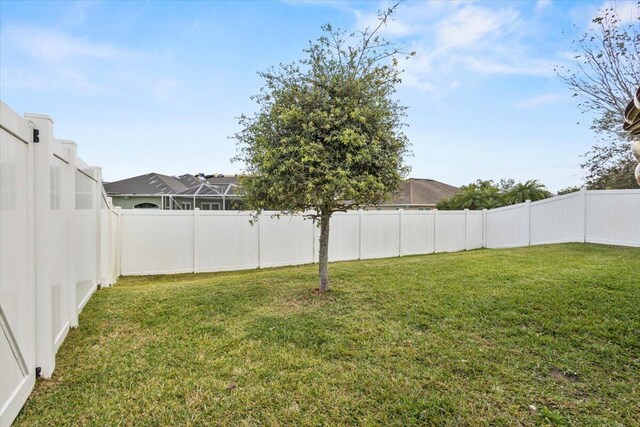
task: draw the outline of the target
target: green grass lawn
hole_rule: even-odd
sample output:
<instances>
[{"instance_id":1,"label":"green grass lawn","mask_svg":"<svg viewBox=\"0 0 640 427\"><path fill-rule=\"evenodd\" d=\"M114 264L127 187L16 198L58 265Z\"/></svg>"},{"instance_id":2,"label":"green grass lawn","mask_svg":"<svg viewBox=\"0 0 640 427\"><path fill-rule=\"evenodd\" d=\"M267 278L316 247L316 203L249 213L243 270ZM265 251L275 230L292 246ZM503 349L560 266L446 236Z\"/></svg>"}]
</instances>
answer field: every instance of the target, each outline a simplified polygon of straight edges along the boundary
<instances>
[{"instance_id":1,"label":"green grass lawn","mask_svg":"<svg viewBox=\"0 0 640 427\"><path fill-rule=\"evenodd\" d=\"M566 425L589 426L640 425L640 249L590 245L570 244L502 250L487 250L331 264L332 291L324 296L315 296L316 265L227 273L121 278L114 287L97 291L81 314L79 329L71 331L59 352L53 379L39 381L15 425L320 425Z\"/></svg>"}]
</instances>

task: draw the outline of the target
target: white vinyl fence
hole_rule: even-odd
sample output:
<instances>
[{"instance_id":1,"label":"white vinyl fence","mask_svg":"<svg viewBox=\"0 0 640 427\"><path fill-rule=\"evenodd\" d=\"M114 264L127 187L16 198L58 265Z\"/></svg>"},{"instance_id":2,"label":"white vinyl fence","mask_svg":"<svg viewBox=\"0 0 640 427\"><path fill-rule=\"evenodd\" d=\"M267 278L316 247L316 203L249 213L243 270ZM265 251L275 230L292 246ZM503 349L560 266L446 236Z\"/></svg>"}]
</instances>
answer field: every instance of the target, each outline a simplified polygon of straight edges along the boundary
<instances>
[{"instance_id":1,"label":"white vinyl fence","mask_svg":"<svg viewBox=\"0 0 640 427\"><path fill-rule=\"evenodd\" d=\"M70 328L78 325L78 315L98 285L111 285L117 276L115 226L118 222L102 189L100 169L87 166L76 154L76 146L73 142L56 140L53 136L53 121L47 116L32 114L21 117L4 104L0 103L0 322L2 332L0 336L0 427L10 425L34 386L37 367L41 376L50 377L55 367L55 355Z\"/></svg>"},{"instance_id":2,"label":"white vinyl fence","mask_svg":"<svg viewBox=\"0 0 640 427\"><path fill-rule=\"evenodd\" d=\"M484 248L501 248L567 242L590 242L640 247L640 190L621 190L589 191L583 190L567 195L485 211L355 211L333 214L330 230L329 257L330 261L379 258L439 252L450 252ZM249 212L197 211L121 210L120 214L121 224L121 270L124 275L160 274L219 271L301 264L317 262L319 229L301 215L274 218L275 212L264 212L253 226Z\"/></svg>"},{"instance_id":3,"label":"white vinyl fence","mask_svg":"<svg viewBox=\"0 0 640 427\"><path fill-rule=\"evenodd\" d=\"M0 427L10 425L33 388L37 369L43 377L49 377L55 368L55 354L70 328L78 325L78 315L97 287L112 285L119 275L163 274L220 271L301 264L317 262L319 229L301 215L273 217L274 212L264 212L253 226L250 212L130 210L114 209L102 186L100 168L87 166L76 154L76 144L54 138L52 120L47 116L28 114L23 118L0 102L0 250ZM331 261L379 258L489 248L512 247L561 242L589 242L640 247L640 190L582 191L541 201L482 211L355 211L334 214L331 223L329 257Z\"/></svg>"}]
</instances>

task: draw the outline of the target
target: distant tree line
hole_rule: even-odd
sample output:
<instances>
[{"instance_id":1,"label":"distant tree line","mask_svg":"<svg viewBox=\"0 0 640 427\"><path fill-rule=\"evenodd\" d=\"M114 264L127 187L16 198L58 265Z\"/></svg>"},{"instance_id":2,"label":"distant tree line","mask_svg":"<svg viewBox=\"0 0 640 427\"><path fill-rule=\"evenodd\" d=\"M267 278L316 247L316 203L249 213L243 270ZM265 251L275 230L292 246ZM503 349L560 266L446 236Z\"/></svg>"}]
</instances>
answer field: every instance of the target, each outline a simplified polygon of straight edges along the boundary
<instances>
[{"instance_id":1,"label":"distant tree line","mask_svg":"<svg viewBox=\"0 0 640 427\"><path fill-rule=\"evenodd\" d=\"M497 183L492 180L478 180L474 183L462 186L457 194L440 202L436 207L440 210L458 210L467 209L474 210L491 209L525 202L526 200L535 201L547 198L553 195L543 184L534 179L517 183L512 179L504 179Z\"/></svg>"}]
</instances>

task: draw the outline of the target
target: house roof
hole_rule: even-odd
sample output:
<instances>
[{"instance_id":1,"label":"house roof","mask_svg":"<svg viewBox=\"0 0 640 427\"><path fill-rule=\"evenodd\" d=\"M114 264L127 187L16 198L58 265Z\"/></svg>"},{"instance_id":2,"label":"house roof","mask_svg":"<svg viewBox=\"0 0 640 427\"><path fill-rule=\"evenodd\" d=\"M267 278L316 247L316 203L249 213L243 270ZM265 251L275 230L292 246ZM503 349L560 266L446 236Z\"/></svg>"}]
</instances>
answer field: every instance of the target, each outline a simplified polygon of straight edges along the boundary
<instances>
[{"instance_id":1,"label":"house roof","mask_svg":"<svg viewBox=\"0 0 640 427\"><path fill-rule=\"evenodd\" d=\"M232 196L237 194L237 187L239 180L237 176L210 176L203 181L194 175L188 174L177 176L170 176L152 172L152 173L103 184L108 195L156 195L169 194L191 196L198 194L203 196L224 195ZM398 192L388 201L381 205L386 206L405 206L409 205L428 206L434 206L443 199L453 196L458 192L459 188L431 179L424 179L410 178L402 183Z\"/></svg>"},{"instance_id":2,"label":"house roof","mask_svg":"<svg viewBox=\"0 0 640 427\"><path fill-rule=\"evenodd\" d=\"M105 192L110 195L126 194L130 195L134 194L147 195L173 194L187 189L188 187L177 178L152 172L150 173L129 178L114 182L104 183Z\"/></svg>"},{"instance_id":3,"label":"house roof","mask_svg":"<svg viewBox=\"0 0 640 427\"><path fill-rule=\"evenodd\" d=\"M143 195L179 194L186 195L194 195L197 191L199 195L205 195L224 194L230 184L238 185L238 178L235 176L210 176L203 181L194 175L189 174L185 174L178 176L169 176L153 172L147 174L129 178L114 182L104 183L105 191L110 195ZM235 194L235 191L231 190L226 193L229 195ZM201 188L203 183L208 184Z\"/></svg>"},{"instance_id":4,"label":"house roof","mask_svg":"<svg viewBox=\"0 0 640 427\"><path fill-rule=\"evenodd\" d=\"M189 174L185 174L177 177L176 178L183 184L188 188L190 188L198 185L202 183L202 181L201 181L193 175Z\"/></svg>"},{"instance_id":5,"label":"house roof","mask_svg":"<svg viewBox=\"0 0 640 427\"><path fill-rule=\"evenodd\" d=\"M207 175L204 180L207 184L222 185L235 184L237 185L239 180L237 176L221 175ZM177 179L187 187L189 188L193 187L198 186L204 182L202 180L194 175L189 174L185 174L177 177Z\"/></svg>"},{"instance_id":6,"label":"house roof","mask_svg":"<svg viewBox=\"0 0 640 427\"><path fill-rule=\"evenodd\" d=\"M185 195L194 196L233 196L237 194L236 190L236 185L228 183L226 184L212 184L208 182L201 182L201 183L187 189L176 194L176 195L181 196Z\"/></svg>"},{"instance_id":7,"label":"house roof","mask_svg":"<svg viewBox=\"0 0 640 427\"><path fill-rule=\"evenodd\" d=\"M398 192L388 201L381 205L397 205L404 206L409 205L434 206L441 201L456 194L460 188L431 179L427 179L409 178L402 183Z\"/></svg>"},{"instance_id":8,"label":"house roof","mask_svg":"<svg viewBox=\"0 0 640 427\"><path fill-rule=\"evenodd\" d=\"M239 183L239 179L237 175L235 176L229 176L220 175L216 176L213 176L205 178L207 182L211 184L233 184L238 185Z\"/></svg>"}]
</instances>

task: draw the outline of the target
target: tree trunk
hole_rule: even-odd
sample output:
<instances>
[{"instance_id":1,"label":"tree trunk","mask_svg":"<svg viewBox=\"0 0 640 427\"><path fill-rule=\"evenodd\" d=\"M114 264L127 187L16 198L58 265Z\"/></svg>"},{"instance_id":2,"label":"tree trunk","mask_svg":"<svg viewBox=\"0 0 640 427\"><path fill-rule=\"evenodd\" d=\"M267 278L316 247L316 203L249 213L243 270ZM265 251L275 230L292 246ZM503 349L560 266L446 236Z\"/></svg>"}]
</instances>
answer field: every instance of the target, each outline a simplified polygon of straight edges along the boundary
<instances>
[{"instance_id":1,"label":"tree trunk","mask_svg":"<svg viewBox=\"0 0 640 427\"><path fill-rule=\"evenodd\" d=\"M329 213L321 213L320 226L321 232L320 232L319 265L319 289L320 293L324 293L329 289L328 258L329 230L329 225L331 214Z\"/></svg>"}]
</instances>

